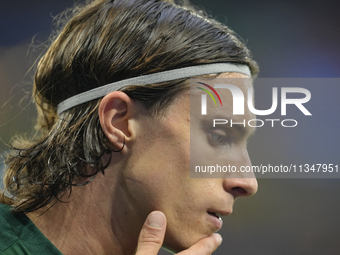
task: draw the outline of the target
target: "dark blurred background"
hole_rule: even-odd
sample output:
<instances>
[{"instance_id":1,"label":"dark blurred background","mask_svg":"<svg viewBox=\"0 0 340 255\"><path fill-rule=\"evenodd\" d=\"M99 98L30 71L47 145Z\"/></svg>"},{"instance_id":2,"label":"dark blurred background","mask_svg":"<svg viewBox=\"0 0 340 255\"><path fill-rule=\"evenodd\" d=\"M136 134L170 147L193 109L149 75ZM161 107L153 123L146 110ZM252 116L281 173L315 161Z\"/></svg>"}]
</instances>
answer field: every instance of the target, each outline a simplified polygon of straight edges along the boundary
<instances>
[{"instance_id":1,"label":"dark blurred background","mask_svg":"<svg viewBox=\"0 0 340 255\"><path fill-rule=\"evenodd\" d=\"M322 1L318 0L300 1L287 0L283 1L245 0L230 1L220 0L191 0L195 5L203 7L210 15L229 26L241 36L252 52L261 69L260 78L340 78L340 35L339 31L340 19L340 1ZM236 202L233 214L224 219L224 228L220 231L225 241L215 254L340 254L340 202L338 197L340 193L340 179L268 179L258 178L259 188L257 195L250 198L241 198ZM0 19L0 154L7 150L6 145L14 134L31 131L36 113L34 107L30 102L33 72L30 68L43 50L53 28L52 19L66 8L73 6L74 0L35 0L31 1L17 0L1 0ZM260 128L249 144L249 151L253 164L269 163L273 164L302 162L306 163L339 164L340 142L339 100L340 90L336 85L326 89L322 86L309 88L312 94L310 108L306 106L314 115L307 120L302 119L301 128L287 130ZM255 88L256 101L260 103L266 99L261 97L261 88ZM0 169L4 166L0 162Z\"/></svg>"}]
</instances>

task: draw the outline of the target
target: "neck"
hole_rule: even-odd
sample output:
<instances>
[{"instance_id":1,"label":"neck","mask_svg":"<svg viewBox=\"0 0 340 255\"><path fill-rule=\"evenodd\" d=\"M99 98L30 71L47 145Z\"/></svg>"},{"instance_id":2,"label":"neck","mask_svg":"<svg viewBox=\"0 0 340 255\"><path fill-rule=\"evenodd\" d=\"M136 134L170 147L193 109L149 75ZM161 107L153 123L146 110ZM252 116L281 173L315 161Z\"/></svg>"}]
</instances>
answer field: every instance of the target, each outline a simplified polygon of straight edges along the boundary
<instances>
[{"instance_id":1,"label":"neck","mask_svg":"<svg viewBox=\"0 0 340 255\"><path fill-rule=\"evenodd\" d=\"M44 235L64 254L133 254L137 245L138 235L143 223L136 212L127 204L128 199L124 192L124 182L119 182L116 177L114 183L108 174L108 168L104 176L100 172L91 183L80 187L73 187L70 198L62 199L68 203L57 202L46 212L46 207L28 214L28 216Z\"/></svg>"}]
</instances>

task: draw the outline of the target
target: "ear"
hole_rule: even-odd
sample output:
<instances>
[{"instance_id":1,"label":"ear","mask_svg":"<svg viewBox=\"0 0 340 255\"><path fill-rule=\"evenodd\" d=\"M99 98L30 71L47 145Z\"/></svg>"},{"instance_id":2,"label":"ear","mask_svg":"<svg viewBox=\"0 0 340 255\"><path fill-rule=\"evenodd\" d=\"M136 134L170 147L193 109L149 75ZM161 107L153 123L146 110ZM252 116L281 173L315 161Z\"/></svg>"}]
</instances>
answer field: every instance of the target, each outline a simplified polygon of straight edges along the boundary
<instances>
[{"instance_id":1,"label":"ear","mask_svg":"<svg viewBox=\"0 0 340 255\"><path fill-rule=\"evenodd\" d=\"M130 97L123 92L119 91L115 91L108 94L102 99L98 109L100 123L104 133L114 147L118 150L122 148L124 144L124 140L128 139L131 135L129 130L128 121L132 114L132 101Z\"/></svg>"}]
</instances>

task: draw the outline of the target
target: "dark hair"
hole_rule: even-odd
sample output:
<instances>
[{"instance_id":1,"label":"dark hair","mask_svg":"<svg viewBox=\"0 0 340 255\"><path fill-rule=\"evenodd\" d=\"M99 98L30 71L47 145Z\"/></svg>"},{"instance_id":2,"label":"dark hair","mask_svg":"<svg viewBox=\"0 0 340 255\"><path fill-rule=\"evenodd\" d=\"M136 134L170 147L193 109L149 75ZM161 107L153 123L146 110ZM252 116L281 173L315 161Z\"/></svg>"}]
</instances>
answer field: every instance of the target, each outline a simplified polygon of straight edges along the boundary
<instances>
[{"instance_id":1,"label":"dark hair","mask_svg":"<svg viewBox=\"0 0 340 255\"><path fill-rule=\"evenodd\" d=\"M0 201L12 205L14 212L31 212L48 204L55 199L60 199L66 192L71 192L72 186L84 185L93 179L98 172L103 172L106 167L100 160L105 153L111 154L110 144L107 140L101 128L97 109L101 99L95 100L75 107L65 112L58 118L56 111L57 105L62 101L72 96L109 83L137 76L190 66L212 63L233 62L248 65L254 77L258 71L257 65L252 59L249 51L227 26L207 17L202 11L198 11L186 2L179 4L158 0L96 0L73 9L73 15L55 37L51 45L38 64L35 76L33 92L38 112L36 127L38 133L33 139L27 140L17 138L12 152L8 154L6 160L7 168L4 180L5 190L2 194ZM151 115L161 114L172 101L174 97L188 88L182 80L144 86L130 86L120 89L133 99L139 101Z\"/></svg>"}]
</instances>

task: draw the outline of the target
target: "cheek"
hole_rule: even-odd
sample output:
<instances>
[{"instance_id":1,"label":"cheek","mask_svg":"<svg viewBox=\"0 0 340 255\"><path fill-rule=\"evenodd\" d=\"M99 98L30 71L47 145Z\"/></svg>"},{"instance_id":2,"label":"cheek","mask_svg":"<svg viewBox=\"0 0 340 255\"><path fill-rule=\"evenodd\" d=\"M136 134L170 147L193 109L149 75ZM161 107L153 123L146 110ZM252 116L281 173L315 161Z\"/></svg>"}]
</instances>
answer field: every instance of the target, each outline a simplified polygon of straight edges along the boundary
<instances>
[{"instance_id":1,"label":"cheek","mask_svg":"<svg viewBox=\"0 0 340 255\"><path fill-rule=\"evenodd\" d=\"M175 139L170 139L167 143L154 144L139 163L138 166L142 166L135 175L136 181L130 185L139 204L139 210L145 210L149 212L153 210L161 210L167 217L168 224L165 242L168 246L179 250L183 248L187 248L200 239L212 233L211 230L204 225L205 216L207 204L216 194L213 192L215 187L213 182L210 182L206 179L194 179L190 178L190 146L188 142L184 144Z\"/></svg>"},{"instance_id":2,"label":"cheek","mask_svg":"<svg viewBox=\"0 0 340 255\"><path fill-rule=\"evenodd\" d=\"M161 137L163 138L157 138L146 146L141 146L140 148L129 161L125 174L125 178L128 186L129 193L134 196L134 200L138 201L142 201L139 206L142 207L147 207L147 210L152 210L159 209L167 201L173 203L175 199L181 197L185 191L185 186L180 184L186 184L190 176L189 164L190 160L189 145L188 143L185 145L178 140L171 138Z\"/></svg>"}]
</instances>

